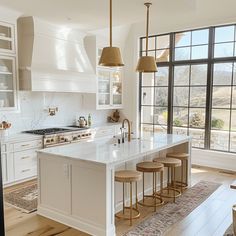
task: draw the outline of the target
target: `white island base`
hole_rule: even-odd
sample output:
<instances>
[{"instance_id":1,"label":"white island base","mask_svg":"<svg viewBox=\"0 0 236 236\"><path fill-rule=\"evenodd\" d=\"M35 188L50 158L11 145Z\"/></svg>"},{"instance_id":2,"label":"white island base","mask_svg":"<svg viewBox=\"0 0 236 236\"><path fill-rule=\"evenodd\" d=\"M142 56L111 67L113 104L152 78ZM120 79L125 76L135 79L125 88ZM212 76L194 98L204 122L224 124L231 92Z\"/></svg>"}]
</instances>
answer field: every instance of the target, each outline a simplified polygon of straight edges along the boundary
<instances>
[{"instance_id":1,"label":"white island base","mask_svg":"<svg viewBox=\"0 0 236 236\"><path fill-rule=\"evenodd\" d=\"M71 144L64 146L50 148L39 151L38 156L39 191L38 214L54 220L74 228L92 235L110 236L115 235L115 219L114 214L122 209L122 185L114 182L114 176L115 170L122 169L135 169L136 163L146 160L151 160L155 157L162 157L171 152L185 152L190 154L188 170L188 182L190 186L191 148L191 142L189 137L176 135L157 135L141 140L136 139L124 144L114 144L112 140L105 139L91 142ZM145 193L151 193L152 179L151 175L145 178ZM142 183L138 183L138 192L139 200L142 200ZM179 171L177 171L177 178L179 178ZM129 201L127 193L127 203Z\"/></svg>"}]
</instances>

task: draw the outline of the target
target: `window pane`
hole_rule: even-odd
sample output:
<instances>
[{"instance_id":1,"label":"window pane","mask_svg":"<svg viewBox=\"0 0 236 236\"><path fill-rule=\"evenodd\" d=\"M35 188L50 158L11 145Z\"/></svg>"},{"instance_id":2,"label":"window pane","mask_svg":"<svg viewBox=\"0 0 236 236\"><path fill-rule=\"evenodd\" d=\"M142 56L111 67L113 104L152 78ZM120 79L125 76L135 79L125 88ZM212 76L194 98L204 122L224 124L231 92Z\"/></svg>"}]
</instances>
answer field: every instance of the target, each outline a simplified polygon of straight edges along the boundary
<instances>
[{"instance_id":1,"label":"window pane","mask_svg":"<svg viewBox=\"0 0 236 236\"><path fill-rule=\"evenodd\" d=\"M213 87L212 107L215 108L230 108L231 92L231 87L227 86L229 87Z\"/></svg>"},{"instance_id":2,"label":"window pane","mask_svg":"<svg viewBox=\"0 0 236 236\"><path fill-rule=\"evenodd\" d=\"M149 88L142 88L142 105L153 105L154 90L153 86L151 89L151 87Z\"/></svg>"},{"instance_id":3,"label":"window pane","mask_svg":"<svg viewBox=\"0 0 236 236\"><path fill-rule=\"evenodd\" d=\"M155 89L155 105L158 106L168 106L168 88L166 87L158 87L156 88Z\"/></svg>"},{"instance_id":4,"label":"window pane","mask_svg":"<svg viewBox=\"0 0 236 236\"><path fill-rule=\"evenodd\" d=\"M156 53L156 62L165 62L169 61L169 49L164 49L162 50L157 50Z\"/></svg>"},{"instance_id":5,"label":"window pane","mask_svg":"<svg viewBox=\"0 0 236 236\"><path fill-rule=\"evenodd\" d=\"M174 90L174 106L188 106L189 94L189 88L187 87L175 87Z\"/></svg>"},{"instance_id":6,"label":"window pane","mask_svg":"<svg viewBox=\"0 0 236 236\"><path fill-rule=\"evenodd\" d=\"M203 64L205 65L192 65L191 68L191 85L206 85L207 83L207 65Z\"/></svg>"},{"instance_id":7,"label":"window pane","mask_svg":"<svg viewBox=\"0 0 236 236\"><path fill-rule=\"evenodd\" d=\"M167 121L168 113L167 108L160 107L159 109L159 107L155 107L154 110L154 124L156 124L167 125Z\"/></svg>"},{"instance_id":8,"label":"window pane","mask_svg":"<svg viewBox=\"0 0 236 236\"><path fill-rule=\"evenodd\" d=\"M145 138L145 133L147 136L148 138L148 134L149 135L153 133L153 125L143 124L141 126L141 133Z\"/></svg>"},{"instance_id":9,"label":"window pane","mask_svg":"<svg viewBox=\"0 0 236 236\"><path fill-rule=\"evenodd\" d=\"M154 73L142 73L142 86L153 86L154 84Z\"/></svg>"},{"instance_id":10,"label":"window pane","mask_svg":"<svg viewBox=\"0 0 236 236\"><path fill-rule=\"evenodd\" d=\"M191 87L190 90L190 106L193 107L205 107L206 105L206 87Z\"/></svg>"},{"instance_id":11,"label":"window pane","mask_svg":"<svg viewBox=\"0 0 236 236\"><path fill-rule=\"evenodd\" d=\"M155 50L155 37L150 37L148 40L149 45L148 46L148 50ZM142 39L142 50L145 51L146 49L146 38Z\"/></svg>"},{"instance_id":12,"label":"window pane","mask_svg":"<svg viewBox=\"0 0 236 236\"><path fill-rule=\"evenodd\" d=\"M149 106L142 106L141 113L141 123L148 123L152 124L153 122L153 107Z\"/></svg>"},{"instance_id":13,"label":"window pane","mask_svg":"<svg viewBox=\"0 0 236 236\"><path fill-rule=\"evenodd\" d=\"M161 125L155 125L154 128L154 132L157 133L162 133L166 134L167 132L167 126Z\"/></svg>"},{"instance_id":14,"label":"window pane","mask_svg":"<svg viewBox=\"0 0 236 236\"><path fill-rule=\"evenodd\" d=\"M208 42L209 30L207 29L203 29L205 30L196 30L192 31L192 45L207 44L208 44Z\"/></svg>"},{"instance_id":15,"label":"window pane","mask_svg":"<svg viewBox=\"0 0 236 236\"><path fill-rule=\"evenodd\" d=\"M188 86L189 84L189 73L190 67L188 66L175 66L174 71L174 85L177 86L177 85Z\"/></svg>"},{"instance_id":16,"label":"window pane","mask_svg":"<svg viewBox=\"0 0 236 236\"><path fill-rule=\"evenodd\" d=\"M232 90L232 108L235 109L236 109L236 87L233 87ZM235 115L235 119L236 121L236 117Z\"/></svg>"},{"instance_id":17,"label":"window pane","mask_svg":"<svg viewBox=\"0 0 236 236\"><path fill-rule=\"evenodd\" d=\"M190 47L185 47L183 48L176 48L175 51L175 59L176 61L181 60L189 60L190 58Z\"/></svg>"},{"instance_id":18,"label":"window pane","mask_svg":"<svg viewBox=\"0 0 236 236\"><path fill-rule=\"evenodd\" d=\"M207 58L208 56L208 45L203 45L205 46L196 46L192 47L192 50L191 59L200 59Z\"/></svg>"},{"instance_id":19,"label":"window pane","mask_svg":"<svg viewBox=\"0 0 236 236\"><path fill-rule=\"evenodd\" d=\"M225 26L223 27L216 27L215 30L215 42L223 42L234 41L234 28L236 27L232 26Z\"/></svg>"},{"instance_id":20,"label":"window pane","mask_svg":"<svg viewBox=\"0 0 236 236\"><path fill-rule=\"evenodd\" d=\"M170 36L168 35L164 35L162 36L158 36L157 39L157 49L169 48L169 40Z\"/></svg>"},{"instance_id":21,"label":"window pane","mask_svg":"<svg viewBox=\"0 0 236 236\"><path fill-rule=\"evenodd\" d=\"M205 126L205 109L201 109L191 108L189 111L189 127L196 128L204 128Z\"/></svg>"},{"instance_id":22,"label":"window pane","mask_svg":"<svg viewBox=\"0 0 236 236\"><path fill-rule=\"evenodd\" d=\"M232 152L236 152L236 132L231 132L230 139L230 151Z\"/></svg>"},{"instance_id":23,"label":"window pane","mask_svg":"<svg viewBox=\"0 0 236 236\"><path fill-rule=\"evenodd\" d=\"M213 85L231 85L232 79L232 63L216 63L218 64L214 64L214 70Z\"/></svg>"},{"instance_id":24,"label":"window pane","mask_svg":"<svg viewBox=\"0 0 236 236\"><path fill-rule=\"evenodd\" d=\"M228 151L229 134L229 132L228 131L212 130L211 133L211 137L210 148L215 150Z\"/></svg>"},{"instance_id":25,"label":"window pane","mask_svg":"<svg viewBox=\"0 0 236 236\"><path fill-rule=\"evenodd\" d=\"M192 146L198 148L204 148L204 147L205 131L202 129L191 129L190 127L189 132L189 136L193 137L192 138Z\"/></svg>"},{"instance_id":26,"label":"window pane","mask_svg":"<svg viewBox=\"0 0 236 236\"><path fill-rule=\"evenodd\" d=\"M177 126L178 127L183 126L187 126L188 124L188 109L186 108L179 108L175 107L173 110L173 126Z\"/></svg>"},{"instance_id":27,"label":"window pane","mask_svg":"<svg viewBox=\"0 0 236 236\"><path fill-rule=\"evenodd\" d=\"M228 132L229 128L230 112L229 110L219 109L212 109L212 116L211 125L212 129L219 130L227 130Z\"/></svg>"},{"instance_id":28,"label":"window pane","mask_svg":"<svg viewBox=\"0 0 236 236\"><path fill-rule=\"evenodd\" d=\"M188 135L187 128L177 127L173 127L173 134L184 135Z\"/></svg>"},{"instance_id":29,"label":"window pane","mask_svg":"<svg viewBox=\"0 0 236 236\"><path fill-rule=\"evenodd\" d=\"M169 74L169 68L167 67L160 67L159 66L158 71L159 72L155 73L155 86L168 86ZM147 72L146 74L148 74Z\"/></svg>"},{"instance_id":30,"label":"window pane","mask_svg":"<svg viewBox=\"0 0 236 236\"><path fill-rule=\"evenodd\" d=\"M175 34L175 47L189 46L191 43L191 33L190 31L188 32L184 32Z\"/></svg>"},{"instance_id":31,"label":"window pane","mask_svg":"<svg viewBox=\"0 0 236 236\"><path fill-rule=\"evenodd\" d=\"M214 52L214 56L215 58L224 57L232 57L234 55L233 46L234 48L234 43L222 43L220 44L215 44Z\"/></svg>"},{"instance_id":32,"label":"window pane","mask_svg":"<svg viewBox=\"0 0 236 236\"><path fill-rule=\"evenodd\" d=\"M236 132L236 111L234 110L232 110L231 117L231 131L232 131Z\"/></svg>"}]
</instances>

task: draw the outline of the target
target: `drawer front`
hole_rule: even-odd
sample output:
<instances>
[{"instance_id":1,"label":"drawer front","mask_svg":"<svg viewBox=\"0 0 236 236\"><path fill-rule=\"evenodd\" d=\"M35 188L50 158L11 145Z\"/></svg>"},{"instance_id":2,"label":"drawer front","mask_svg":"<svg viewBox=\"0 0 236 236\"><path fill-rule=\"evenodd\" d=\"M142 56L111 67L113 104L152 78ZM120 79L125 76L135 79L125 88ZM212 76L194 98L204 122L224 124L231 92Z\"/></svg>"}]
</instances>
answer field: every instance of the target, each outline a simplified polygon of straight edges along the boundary
<instances>
[{"instance_id":1,"label":"drawer front","mask_svg":"<svg viewBox=\"0 0 236 236\"><path fill-rule=\"evenodd\" d=\"M13 144L14 148L13 146L15 152L18 151L20 151L30 149L34 149L38 148L38 149L42 148L42 140L33 140L31 141L27 141Z\"/></svg>"},{"instance_id":2,"label":"drawer front","mask_svg":"<svg viewBox=\"0 0 236 236\"><path fill-rule=\"evenodd\" d=\"M28 150L19 152L15 152L14 155L14 161L15 167L16 169L22 167L20 166L33 167L36 165L37 165L37 152L35 152L39 149L34 149L32 150Z\"/></svg>"},{"instance_id":3,"label":"drawer front","mask_svg":"<svg viewBox=\"0 0 236 236\"><path fill-rule=\"evenodd\" d=\"M7 145L6 144L2 144L1 147L1 153L7 152Z\"/></svg>"},{"instance_id":4,"label":"drawer front","mask_svg":"<svg viewBox=\"0 0 236 236\"><path fill-rule=\"evenodd\" d=\"M15 181L21 180L27 178L33 177L37 175L37 167L33 167L29 168L30 167L26 167L22 168L17 168L15 171Z\"/></svg>"}]
</instances>

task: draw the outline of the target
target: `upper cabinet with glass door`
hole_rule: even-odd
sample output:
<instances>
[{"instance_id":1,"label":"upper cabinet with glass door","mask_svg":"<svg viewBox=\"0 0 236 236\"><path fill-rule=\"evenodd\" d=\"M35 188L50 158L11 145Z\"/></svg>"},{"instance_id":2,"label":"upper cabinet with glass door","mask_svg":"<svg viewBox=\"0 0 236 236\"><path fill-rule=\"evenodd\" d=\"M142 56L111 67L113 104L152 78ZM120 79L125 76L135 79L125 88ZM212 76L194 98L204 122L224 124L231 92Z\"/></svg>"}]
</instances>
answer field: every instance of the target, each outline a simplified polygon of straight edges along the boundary
<instances>
[{"instance_id":1,"label":"upper cabinet with glass door","mask_svg":"<svg viewBox=\"0 0 236 236\"><path fill-rule=\"evenodd\" d=\"M15 68L16 68L15 57L3 56L0 55L0 110L11 110L15 109L16 105L16 73Z\"/></svg>"},{"instance_id":2,"label":"upper cabinet with glass door","mask_svg":"<svg viewBox=\"0 0 236 236\"><path fill-rule=\"evenodd\" d=\"M9 24L4 22L0 22L0 53L15 53L15 38L14 25Z\"/></svg>"},{"instance_id":3,"label":"upper cabinet with glass door","mask_svg":"<svg viewBox=\"0 0 236 236\"><path fill-rule=\"evenodd\" d=\"M122 108L122 101L123 103L122 95L123 97L122 88L122 73L121 69L117 68L105 68L99 67L97 71L97 109L116 109Z\"/></svg>"}]
</instances>

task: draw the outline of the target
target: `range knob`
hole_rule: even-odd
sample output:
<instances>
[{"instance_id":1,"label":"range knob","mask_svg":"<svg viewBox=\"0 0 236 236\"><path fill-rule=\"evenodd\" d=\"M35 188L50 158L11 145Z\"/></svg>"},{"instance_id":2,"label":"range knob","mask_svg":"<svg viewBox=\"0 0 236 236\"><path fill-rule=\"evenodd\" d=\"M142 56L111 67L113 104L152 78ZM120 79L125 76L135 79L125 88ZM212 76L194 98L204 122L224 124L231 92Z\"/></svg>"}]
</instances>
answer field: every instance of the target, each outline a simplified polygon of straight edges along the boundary
<instances>
[{"instance_id":1,"label":"range knob","mask_svg":"<svg viewBox=\"0 0 236 236\"><path fill-rule=\"evenodd\" d=\"M73 136L73 140L77 140L79 138L75 136L74 138Z\"/></svg>"},{"instance_id":2,"label":"range knob","mask_svg":"<svg viewBox=\"0 0 236 236\"><path fill-rule=\"evenodd\" d=\"M68 138L65 138L64 141L67 142L68 142Z\"/></svg>"},{"instance_id":3,"label":"range knob","mask_svg":"<svg viewBox=\"0 0 236 236\"><path fill-rule=\"evenodd\" d=\"M47 138L46 143L50 143L51 141L52 140L48 139Z\"/></svg>"}]
</instances>

